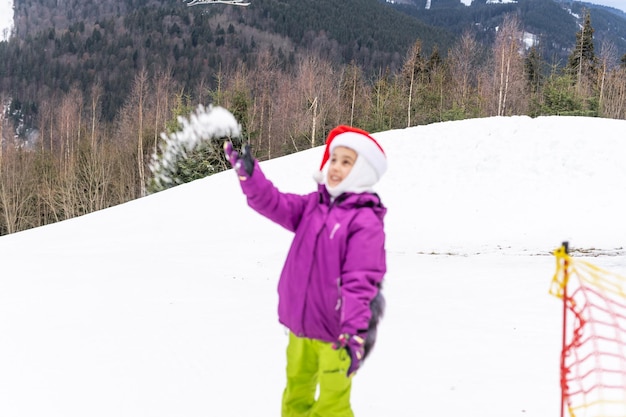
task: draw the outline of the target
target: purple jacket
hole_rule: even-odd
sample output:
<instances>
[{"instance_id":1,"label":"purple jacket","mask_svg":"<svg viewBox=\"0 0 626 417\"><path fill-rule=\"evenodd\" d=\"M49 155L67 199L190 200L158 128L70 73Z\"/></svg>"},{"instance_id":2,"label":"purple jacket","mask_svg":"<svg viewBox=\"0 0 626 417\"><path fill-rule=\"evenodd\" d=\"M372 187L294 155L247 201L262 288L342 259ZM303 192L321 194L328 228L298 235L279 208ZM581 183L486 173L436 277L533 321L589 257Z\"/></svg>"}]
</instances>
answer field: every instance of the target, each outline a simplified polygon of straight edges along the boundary
<instances>
[{"instance_id":1,"label":"purple jacket","mask_svg":"<svg viewBox=\"0 0 626 417\"><path fill-rule=\"evenodd\" d=\"M386 269L384 221L386 210L377 195L368 193L357 194L347 193L340 196L332 203L324 185L320 185L318 191L305 195L282 193L266 178L256 162L253 175L241 184L250 207L289 230L296 233L283 268L278 286L279 302L278 310L279 321L298 336L333 342L344 332L352 335L367 332L371 316L370 303L379 292Z\"/></svg>"}]
</instances>

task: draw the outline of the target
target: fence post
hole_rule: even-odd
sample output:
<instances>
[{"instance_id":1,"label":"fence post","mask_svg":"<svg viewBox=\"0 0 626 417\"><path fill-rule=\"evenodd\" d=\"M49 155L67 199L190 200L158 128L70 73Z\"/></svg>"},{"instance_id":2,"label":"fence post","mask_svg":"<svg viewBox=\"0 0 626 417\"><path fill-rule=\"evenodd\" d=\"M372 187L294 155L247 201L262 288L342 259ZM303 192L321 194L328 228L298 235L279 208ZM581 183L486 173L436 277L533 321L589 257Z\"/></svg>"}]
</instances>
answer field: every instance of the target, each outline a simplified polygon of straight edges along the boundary
<instances>
[{"instance_id":1,"label":"fence post","mask_svg":"<svg viewBox=\"0 0 626 417\"><path fill-rule=\"evenodd\" d=\"M567 258L564 258L563 263L563 297L563 307L562 330L562 342L560 370L561 398L560 417L565 417L565 386L566 382L565 367L565 357L567 338L567 288L569 276L568 275L568 262ZM568 255L569 245L565 240L562 244L562 248L565 254Z\"/></svg>"}]
</instances>

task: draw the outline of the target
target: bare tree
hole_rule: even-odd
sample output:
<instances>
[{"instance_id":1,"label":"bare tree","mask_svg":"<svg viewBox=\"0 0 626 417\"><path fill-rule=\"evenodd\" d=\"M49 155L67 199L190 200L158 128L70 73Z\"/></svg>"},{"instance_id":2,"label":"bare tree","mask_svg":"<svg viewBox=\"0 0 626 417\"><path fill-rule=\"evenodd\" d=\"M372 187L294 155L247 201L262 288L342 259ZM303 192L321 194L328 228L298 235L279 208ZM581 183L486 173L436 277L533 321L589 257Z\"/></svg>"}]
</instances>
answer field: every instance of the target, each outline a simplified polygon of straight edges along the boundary
<instances>
[{"instance_id":1,"label":"bare tree","mask_svg":"<svg viewBox=\"0 0 626 417\"><path fill-rule=\"evenodd\" d=\"M160 132L164 131L166 123L169 118L169 105L174 83L171 72L170 70L157 73L153 78L154 92L154 139L153 150L152 152L156 154L158 147L159 136Z\"/></svg>"},{"instance_id":2,"label":"bare tree","mask_svg":"<svg viewBox=\"0 0 626 417\"><path fill-rule=\"evenodd\" d=\"M338 124L361 125L367 110L369 89L366 85L362 69L354 62L345 66L334 68L326 61L322 61L323 64L328 66L328 70L323 72L318 72L320 88L324 88L329 93L325 98L325 110L328 124L334 125Z\"/></svg>"},{"instance_id":3,"label":"bare tree","mask_svg":"<svg viewBox=\"0 0 626 417\"><path fill-rule=\"evenodd\" d=\"M522 53L523 49L522 40L523 33L519 19L516 15L508 15L505 16L502 26L498 30L493 50L493 54L495 58L495 63L494 74L496 74L497 108L497 115L502 116L513 113L515 111L509 111L509 106L513 110L509 102L514 97L518 98L523 96L523 58Z\"/></svg>"},{"instance_id":4,"label":"bare tree","mask_svg":"<svg viewBox=\"0 0 626 417\"><path fill-rule=\"evenodd\" d=\"M364 85L360 71L350 71L351 66L338 71L328 62L322 59L308 57L299 61L296 70L293 74L274 70L272 77L275 86L271 108L275 117L268 117L265 123L270 126L274 137L280 138L281 147L279 155L318 145L323 142L326 130L340 122L346 123L348 119L355 122L365 110L367 98L364 93Z\"/></svg>"},{"instance_id":5,"label":"bare tree","mask_svg":"<svg viewBox=\"0 0 626 417\"><path fill-rule=\"evenodd\" d=\"M125 165L125 170L119 173L119 181L125 184L129 178L133 178L136 192L130 192L141 196L146 195L146 178L145 174L146 158L146 146L153 139L149 132L153 127L152 123L146 123L148 111L149 105L149 81L147 72L144 68L136 74L132 84L132 89L126 101L120 110L115 122L115 135L108 140L117 145L120 149L124 149L131 154L134 161L134 169ZM126 175L128 178L120 178Z\"/></svg>"},{"instance_id":6,"label":"bare tree","mask_svg":"<svg viewBox=\"0 0 626 417\"><path fill-rule=\"evenodd\" d=\"M0 170L2 167L3 152L4 142L5 144L4 137L4 126L6 117L5 108L5 102L6 100L3 92L0 96Z\"/></svg>"},{"instance_id":7,"label":"bare tree","mask_svg":"<svg viewBox=\"0 0 626 417\"><path fill-rule=\"evenodd\" d=\"M626 119L626 67L622 66L611 69L607 74L603 89L603 97L601 109L604 117L619 119Z\"/></svg>"},{"instance_id":8,"label":"bare tree","mask_svg":"<svg viewBox=\"0 0 626 417\"><path fill-rule=\"evenodd\" d=\"M604 41L601 48L599 60L598 73L598 84L597 88L599 92L599 99L598 108L602 115L604 113L603 109L604 105L606 84L608 75L612 68L617 67L617 52L615 46L611 43L607 41Z\"/></svg>"},{"instance_id":9,"label":"bare tree","mask_svg":"<svg viewBox=\"0 0 626 417\"><path fill-rule=\"evenodd\" d=\"M80 140L83 102L83 97L82 93L79 89L74 87L62 98L58 114L59 122L59 137L62 138L61 145L61 150L63 165L66 175L72 167L75 148Z\"/></svg>"},{"instance_id":10,"label":"bare tree","mask_svg":"<svg viewBox=\"0 0 626 417\"><path fill-rule=\"evenodd\" d=\"M477 76L479 69L479 46L474 36L470 31L465 31L461 37L458 43L455 44L448 54L448 58L451 86L450 91L452 102L452 107L460 109L463 117L474 115L476 112L475 103L472 102L477 85Z\"/></svg>"},{"instance_id":11,"label":"bare tree","mask_svg":"<svg viewBox=\"0 0 626 417\"><path fill-rule=\"evenodd\" d=\"M29 228L33 226L33 210L32 201L35 195L35 189L33 179L32 159L30 154L19 147L13 142L7 144L3 157L3 161L0 171L0 234L4 233L8 234Z\"/></svg>"},{"instance_id":12,"label":"bare tree","mask_svg":"<svg viewBox=\"0 0 626 417\"><path fill-rule=\"evenodd\" d=\"M341 81L350 78L350 103L352 115L356 110L354 102L359 95L358 91L360 82L358 73L353 72L351 77L337 77L335 69L325 60L314 57L307 57L300 60L294 79L290 81L298 106L304 113L302 117L296 114L291 117L289 133L292 137L308 137L308 146L314 147L324 142L324 130L327 124L332 123L328 120L332 113L338 113L339 102L341 94L335 94ZM299 123L297 119L301 119L304 123Z\"/></svg>"},{"instance_id":13,"label":"bare tree","mask_svg":"<svg viewBox=\"0 0 626 417\"><path fill-rule=\"evenodd\" d=\"M64 218L71 218L85 213L81 210L80 203L80 196L77 192L77 178L78 162L77 157L79 152L81 137L82 121L83 99L82 92L76 88L72 88L69 92L62 97L60 103L61 103L57 114L54 118L59 120L56 124L58 127L58 136L60 139L60 146L59 161L61 170L59 175L60 179L60 185L59 194Z\"/></svg>"},{"instance_id":14,"label":"bare tree","mask_svg":"<svg viewBox=\"0 0 626 417\"><path fill-rule=\"evenodd\" d=\"M93 85L91 89L91 138L91 145L93 149L96 144L96 134L99 123L99 112L100 100L103 93L103 89L100 83L96 81Z\"/></svg>"},{"instance_id":15,"label":"bare tree","mask_svg":"<svg viewBox=\"0 0 626 417\"><path fill-rule=\"evenodd\" d=\"M417 91L417 85L420 81L421 75L425 69L425 63L422 54L422 44L421 40L417 40L412 46L402 69L402 73L406 83L408 83L407 104L407 127L411 127L411 119L414 90Z\"/></svg>"},{"instance_id":16,"label":"bare tree","mask_svg":"<svg viewBox=\"0 0 626 417\"><path fill-rule=\"evenodd\" d=\"M140 186L140 192L143 197L146 193L145 189L146 185L145 172L144 149L143 143L144 139L144 109L148 85L148 75L146 69L142 68L135 78L132 94L134 97L136 105L137 123L137 162Z\"/></svg>"}]
</instances>

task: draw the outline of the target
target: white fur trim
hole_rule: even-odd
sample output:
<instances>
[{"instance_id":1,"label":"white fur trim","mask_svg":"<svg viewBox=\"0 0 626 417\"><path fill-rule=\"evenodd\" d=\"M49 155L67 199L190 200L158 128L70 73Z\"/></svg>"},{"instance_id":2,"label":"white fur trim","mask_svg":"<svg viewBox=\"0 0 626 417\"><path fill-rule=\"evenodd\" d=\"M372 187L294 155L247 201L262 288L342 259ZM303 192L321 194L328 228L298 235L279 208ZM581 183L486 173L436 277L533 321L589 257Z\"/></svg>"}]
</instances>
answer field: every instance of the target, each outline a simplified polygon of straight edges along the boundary
<instances>
[{"instance_id":1,"label":"white fur trim","mask_svg":"<svg viewBox=\"0 0 626 417\"><path fill-rule=\"evenodd\" d=\"M324 171L317 171L313 173L313 178L317 184L323 184L325 181L325 175Z\"/></svg>"},{"instance_id":2,"label":"white fur trim","mask_svg":"<svg viewBox=\"0 0 626 417\"><path fill-rule=\"evenodd\" d=\"M328 184L327 168L323 170L324 176L324 183L330 195L335 198L346 192L360 193L367 192L373 192L373 186L378 180L376 172L369 162L369 161L364 158L358 157L347 177L334 187L330 187Z\"/></svg>"}]
</instances>

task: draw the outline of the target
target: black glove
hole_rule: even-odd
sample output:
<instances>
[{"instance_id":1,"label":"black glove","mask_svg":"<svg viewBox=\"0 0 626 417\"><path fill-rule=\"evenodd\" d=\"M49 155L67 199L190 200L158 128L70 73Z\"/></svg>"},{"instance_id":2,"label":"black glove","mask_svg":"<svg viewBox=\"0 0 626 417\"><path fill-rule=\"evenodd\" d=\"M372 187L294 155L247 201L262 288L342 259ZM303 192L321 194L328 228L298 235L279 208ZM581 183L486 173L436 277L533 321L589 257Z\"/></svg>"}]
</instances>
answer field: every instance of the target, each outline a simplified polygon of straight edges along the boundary
<instances>
[{"instance_id":1,"label":"black glove","mask_svg":"<svg viewBox=\"0 0 626 417\"><path fill-rule=\"evenodd\" d=\"M226 141L224 144L224 150L226 157L238 175L240 180L244 181L251 177L253 173L255 161L251 153L249 144L244 145L241 150L241 156L233 147L232 142Z\"/></svg>"}]
</instances>

